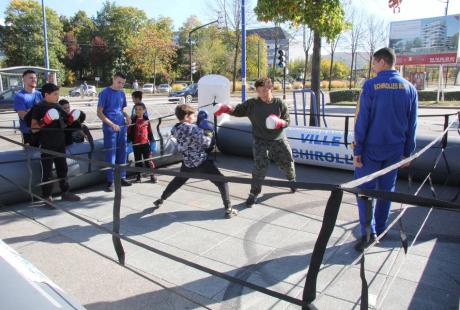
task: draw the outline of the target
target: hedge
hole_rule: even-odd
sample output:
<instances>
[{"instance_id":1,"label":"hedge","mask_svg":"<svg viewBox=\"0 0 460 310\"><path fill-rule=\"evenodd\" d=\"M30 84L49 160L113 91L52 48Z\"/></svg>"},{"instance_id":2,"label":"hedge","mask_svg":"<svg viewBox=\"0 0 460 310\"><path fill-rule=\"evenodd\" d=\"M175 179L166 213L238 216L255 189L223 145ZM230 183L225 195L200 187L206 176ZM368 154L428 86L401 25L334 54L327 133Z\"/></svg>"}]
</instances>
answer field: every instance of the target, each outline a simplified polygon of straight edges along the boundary
<instances>
[{"instance_id":1,"label":"hedge","mask_svg":"<svg viewBox=\"0 0 460 310\"><path fill-rule=\"evenodd\" d=\"M437 97L437 91L418 91L419 101L436 101ZM460 101L460 91L450 91L444 93L444 100L447 101Z\"/></svg>"},{"instance_id":2,"label":"hedge","mask_svg":"<svg viewBox=\"0 0 460 310\"><path fill-rule=\"evenodd\" d=\"M359 90L355 89L350 89L348 90L344 90L332 91L329 93L330 97L330 101L333 105L333 103L344 102L357 102L359 95Z\"/></svg>"},{"instance_id":3,"label":"hedge","mask_svg":"<svg viewBox=\"0 0 460 310\"><path fill-rule=\"evenodd\" d=\"M357 102L359 94L359 90L355 89L348 90L330 91L330 103L332 104L342 102ZM437 91L418 91L419 101L436 101ZM460 101L460 91L448 91L450 92L445 92L444 97L445 101Z\"/></svg>"}]
</instances>

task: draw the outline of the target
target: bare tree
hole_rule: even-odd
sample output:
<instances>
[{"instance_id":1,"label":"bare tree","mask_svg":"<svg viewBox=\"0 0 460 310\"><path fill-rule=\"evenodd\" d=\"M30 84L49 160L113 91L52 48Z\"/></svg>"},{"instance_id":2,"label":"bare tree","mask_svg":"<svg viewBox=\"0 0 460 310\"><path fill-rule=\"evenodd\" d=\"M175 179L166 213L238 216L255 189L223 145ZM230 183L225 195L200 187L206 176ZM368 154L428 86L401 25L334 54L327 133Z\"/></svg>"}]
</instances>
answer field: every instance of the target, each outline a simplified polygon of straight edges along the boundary
<instances>
[{"instance_id":1,"label":"bare tree","mask_svg":"<svg viewBox=\"0 0 460 310\"><path fill-rule=\"evenodd\" d=\"M335 52L339 44L339 43L342 39L342 34L341 34L337 36L337 38L329 42L330 53L331 55L330 62L328 88L329 92L331 89L332 75L333 71L334 57Z\"/></svg>"},{"instance_id":2,"label":"bare tree","mask_svg":"<svg viewBox=\"0 0 460 310\"><path fill-rule=\"evenodd\" d=\"M367 19L365 25L366 29L366 38L365 42L366 48L369 54L369 58L367 78L369 79L371 74L372 61L373 55L379 46L384 46L388 37L388 27L384 20L380 19L377 16L371 15Z\"/></svg>"},{"instance_id":3,"label":"bare tree","mask_svg":"<svg viewBox=\"0 0 460 310\"><path fill-rule=\"evenodd\" d=\"M309 57L309 51L313 44L313 31L310 29L305 25L303 27L303 48L305 56L304 76L303 77L303 87L306 88L306 83L308 67Z\"/></svg>"},{"instance_id":4,"label":"bare tree","mask_svg":"<svg viewBox=\"0 0 460 310\"><path fill-rule=\"evenodd\" d=\"M234 48L232 77L233 85L232 91L235 92L236 88L236 81L238 70L238 62L241 46L241 25L242 9L240 0L216 0L209 3L209 6L216 12L220 12L224 17L224 32L226 37L226 41ZM251 10L246 9L246 27L253 23L255 15ZM251 0L246 0L246 8L251 7Z\"/></svg>"},{"instance_id":5,"label":"bare tree","mask_svg":"<svg viewBox=\"0 0 460 310\"><path fill-rule=\"evenodd\" d=\"M355 71L356 63L355 65L357 51L360 46L361 39L364 33L364 28L362 23L363 19L361 13L352 8L349 12L347 20L349 24L349 29L347 33L347 38L351 54L350 74L349 81L349 88L351 89L353 85L353 81L355 78L356 73Z\"/></svg>"}]
</instances>

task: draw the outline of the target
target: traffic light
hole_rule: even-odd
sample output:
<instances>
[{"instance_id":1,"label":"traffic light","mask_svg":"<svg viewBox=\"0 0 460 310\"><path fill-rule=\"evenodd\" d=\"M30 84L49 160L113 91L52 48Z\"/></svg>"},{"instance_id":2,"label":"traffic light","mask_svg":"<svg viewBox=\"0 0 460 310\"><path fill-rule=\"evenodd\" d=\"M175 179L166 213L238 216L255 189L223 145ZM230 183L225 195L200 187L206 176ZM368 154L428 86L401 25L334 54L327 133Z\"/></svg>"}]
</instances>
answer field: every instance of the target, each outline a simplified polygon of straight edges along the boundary
<instances>
[{"instance_id":1,"label":"traffic light","mask_svg":"<svg viewBox=\"0 0 460 310\"><path fill-rule=\"evenodd\" d=\"M281 68L285 68L286 66L286 54L284 50L278 50L278 55L279 53L278 60L278 66Z\"/></svg>"},{"instance_id":2,"label":"traffic light","mask_svg":"<svg viewBox=\"0 0 460 310\"><path fill-rule=\"evenodd\" d=\"M222 29L224 26L224 17L220 11L218 13L217 23L217 27L220 29Z\"/></svg>"},{"instance_id":3,"label":"traffic light","mask_svg":"<svg viewBox=\"0 0 460 310\"><path fill-rule=\"evenodd\" d=\"M196 69L196 64L194 61L191 65L191 70L192 74L195 74L197 70Z\"/></svg>"}]
</instances>

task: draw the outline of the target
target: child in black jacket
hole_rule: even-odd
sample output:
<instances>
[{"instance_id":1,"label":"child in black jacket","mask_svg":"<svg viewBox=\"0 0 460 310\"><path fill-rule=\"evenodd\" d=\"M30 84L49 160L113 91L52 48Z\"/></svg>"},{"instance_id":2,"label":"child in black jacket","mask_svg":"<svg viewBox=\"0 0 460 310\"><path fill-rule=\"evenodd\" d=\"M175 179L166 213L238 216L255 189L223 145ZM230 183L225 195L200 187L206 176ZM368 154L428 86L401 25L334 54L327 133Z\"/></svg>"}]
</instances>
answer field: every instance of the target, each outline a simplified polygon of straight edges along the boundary
<instances>
[{"instance_id":1,"label":"child in black jacket","mask_svg":"<svg viewBox=\"0 0 460 310\"><path fill-rule=\"evenodd\" d=\"M63 129L72 124L80 117L80 110L74 110L71 114L67 115L58 103L59 97L59 87L50 83L48 83L42 86L42 92L44 101L32 109L31 120L31 126L32 132L38 133L38 138L41 148L65 154L66 150L65 132ZM53 162L54 163L59 181L60 188L62 192L62 199L69 201L79 201L81 197L69 192L69 185L66 180L68 169L65 157L57 157L51 154L41 153L41 162L43 173L42 178L42 182L46 182L51 179ZM42 190L43 198L50 202L53 200L51 196L54 182L42 185Z\"/></svg>"},{"instance_id":2,"label":"child in black jacket","mask_svg":"<svg viewBox=\"0 0 460 310\"><path fill-rule=\"evenodd\" d=\"M70 130L66 130L65 135L66 133L66 145L70 145L74 143L83 143L86 138L91 145L93 143L93 139L89 130L87 126L83 124L86 118L86 114L82 111L80 111L80 115L78 119L67 127ZM69 116L75 110L71 110L69 101L65 99L61 99L58 103Z\"/></svg>"}]
</instances>

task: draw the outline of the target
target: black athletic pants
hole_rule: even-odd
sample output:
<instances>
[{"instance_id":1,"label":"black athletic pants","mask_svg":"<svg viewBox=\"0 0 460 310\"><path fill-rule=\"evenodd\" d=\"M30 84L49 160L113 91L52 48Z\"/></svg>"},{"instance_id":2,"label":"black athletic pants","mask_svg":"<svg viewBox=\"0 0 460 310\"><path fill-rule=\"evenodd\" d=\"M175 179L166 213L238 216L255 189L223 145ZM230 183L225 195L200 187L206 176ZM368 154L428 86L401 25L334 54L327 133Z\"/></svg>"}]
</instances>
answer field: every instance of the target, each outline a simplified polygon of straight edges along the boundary
<instances>
[{"instance_id":1,"label":"black athletic pants","mask_svg":"<svg viewBox=\"0 0 460 310\"><path fill-rule=\"evenodd\" d=\"M66 178L68 170L66 158L62 157L56 157L52 155L43 153L41 154L42 176L42 182L46 182L51 180L53 163L54 163L56 169L56 173L58 178ZM51 196L52 191L54 183L49 183L42 186L42 193L44 198ZM59 181L60 188L63 193L69 190L69 185L65 179ZM65 153L65 147L58 150L53 150L57 152Z\"/></svg>"},{"instance_id":2,"label":"black athletic pants","mask_svg":"<svg viewBox=\"0 0 460 310\"><path fill-rule=\"evenodd\" d=\"M196 173L203 173L224 176L217 168L212 160L206 160L199 166L195 168L190 168L186 167L183 162L180 170L181 172ZM188 178L180 177L175 177L168 185L160 198L164 200L169 197L184 184L185 184ZM227 208L231 207L229 195L228 182L220 182L210 181L217 186L219 190L225 207Z\"/></svg>"},{"instance_id":3,"label":"black athletic pants","mask_svg":"<svg viewBox=\"0 0 460 310\"><path fill-rule=\"evenodd\" d=\"M136 163L135 164L136 167L149 167L153 169L155 168L155 166L153 160L146 160L150 158L151 158L151 151L149 142L144 144L136 145L133 146L133 150ZM144 160L143 162L139 162L137 161L142 161L140 160Z\"/></svg>"}]
</instances>

